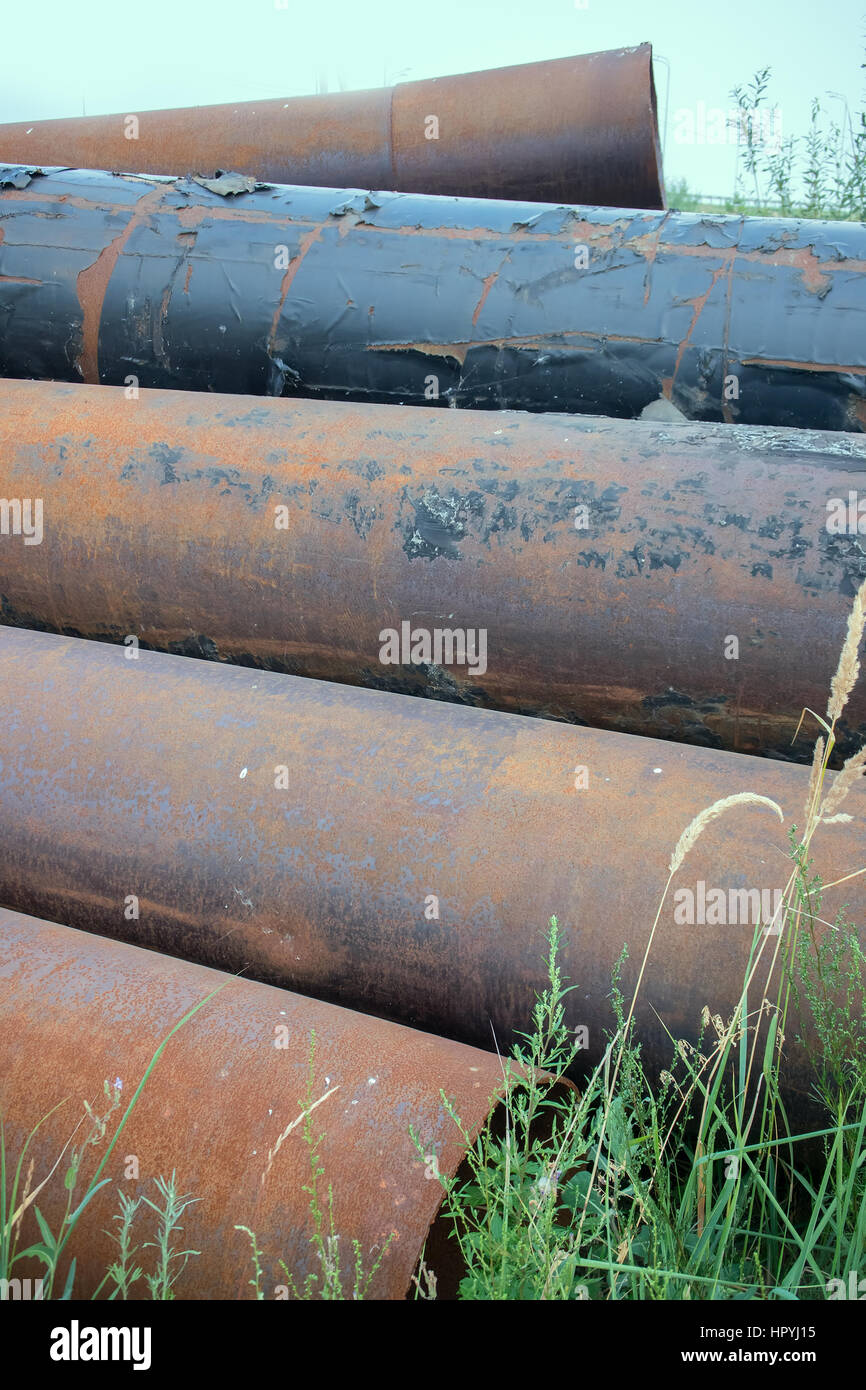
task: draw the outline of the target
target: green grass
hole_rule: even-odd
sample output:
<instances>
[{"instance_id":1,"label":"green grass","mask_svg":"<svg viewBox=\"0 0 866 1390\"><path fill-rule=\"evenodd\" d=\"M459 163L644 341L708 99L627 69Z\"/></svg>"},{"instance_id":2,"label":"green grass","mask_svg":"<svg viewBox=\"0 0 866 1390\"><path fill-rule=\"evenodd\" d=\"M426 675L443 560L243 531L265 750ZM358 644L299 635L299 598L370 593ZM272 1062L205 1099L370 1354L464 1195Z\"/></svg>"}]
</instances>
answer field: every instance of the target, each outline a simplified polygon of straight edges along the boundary
<instances>
[{"instance_id":1,"label":"green grass","mask_svg":"<svg viewBox=\"0 0 866 1390\"><path fill-rule=\"evenodd\" d=\"M857 931L840 917L830 924L820 918L824 886L812 865L812 840L819 826L852 819L841 807L866 768L866 749L848 759L828 789L825 785L838 721L859 674L859 647L866 624L866 583L855 597L825 716L812 715L823 731L817 739L801 829L789 827L790 867L781 922L756 925L739 1001L727 1020L703 1010L695 1043L670 1037L670 1064L657 1078L646 1074L633 1015L673 877L710 821L757 801L783 816L774 801L749 793L725 798L704 809L683 832L671 856L668 878L629 1003L620 990L621 956L612 976L612 1020L603 1059L575 1092L564 1096L558 1083L578 1059L564 1021L568 987L559 970L560 926L552 917L548 933L548 989L536 1004L532 1030L506 1066L504 1135L487 1128L473 1145L449 1097L441 1095L468 1148L469 1179L441 1177L445 1215L466 1264L461 1299L820 1299L863 1275L866 1232L866 962ZM809 1133L791 1133L783 1101L782 1067L785 1035L793 1032L807 1047L823 1123ZM429 1296L433 1285L422 1269L417 1296ZM412 1134L420 1156L429 1149L423 1135Z\"/></svg>"},{"instance_id":2,"label":"green grass","mask_svg":"<svg viewBox=\"0 0 866 1390\"><path fill-rule=\"evenodd\" d=\"M780 1098L778 1013L774 1011L760 1053L754 1051L756 1027L746 994L730 1023L705 1018L699 1045L672 1042L670 1067L654 1082L647 1076L615 970L611 996L614 1026L602 1061L580 1089L564 1097L550 1082L521 1073L531 1063L562 1077L571 1039L563 1023L564 984L555 963L561 937L555 917L550 923L551 985L537 1006L533 1033L507 1068L505 1135L486 1130L473 1146L447 1096L442 1098L468 1146L470 1176L459 1180L442 1177L445 1212L466 1264L461 1299L751 1299L827 1297L828 1281L862 1270L866 1233L864 1111L863 957L856 934L838 930L862 1012L856 1022L859 1053L841 1058L834 1039L841 1020L854 1027L843 1006L834 1014L823 995L829 976L807 1000L825 1010L834 1050L820 1088L828 1119L821 1131L790 1136ZM532 1128L546 1110L550 1134L535 1138ZM413 1135L420 1155L429 1147Z\"/></svg>"}]
</instances>

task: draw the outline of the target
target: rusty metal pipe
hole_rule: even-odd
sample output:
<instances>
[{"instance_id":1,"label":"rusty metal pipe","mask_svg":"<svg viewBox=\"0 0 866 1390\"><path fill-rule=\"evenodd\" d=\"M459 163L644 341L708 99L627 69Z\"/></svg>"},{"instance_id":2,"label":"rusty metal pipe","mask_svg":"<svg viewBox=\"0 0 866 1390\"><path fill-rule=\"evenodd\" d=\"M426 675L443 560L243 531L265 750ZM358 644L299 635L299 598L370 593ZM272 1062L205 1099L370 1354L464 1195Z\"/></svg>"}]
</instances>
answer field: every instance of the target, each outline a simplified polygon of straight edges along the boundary
<instances>
[{"instance_id":1,"label":"rusty metal pipe","mask_svg":"<svg viewBox=\"0 0 866 1390\"><path fill-rule=\"evenodd\" d=\"M822 709L844 636L850 596L865 574L857 536L829 531L828 503L866 490L866 440L859 436L707 425L675 426L550 415L460 412L145 391L130 401L122 388L0 381L0 497L41 500L42 543L0 536L0 621L121 643L132 636L148 647L353 684L790 759L812 756L805 729L793 742L803 708ZM485 659L414 663L382 664L383 631L401 633L407 620L412 631L486 632ZM856 688L838 732L840 756L866 742L866 686Z\"/></svg>"},{"instance_id":2,"label":"rusty metal pipe","mask_svg":"<svg viewBox=\"0 0 866 1390\"><path fill-rule=\"evenodd\" d=\"M101 1116L108 1108L103 1086L121 1080L120 1104L107 1129L110 1138L157 1047L189 1009L219 986L226 986L172 1037L139 1099L103 1174L113 1181L91 1202L70 1251L78 1260L73 1297L90 1298L118 1253L108 1237L120 1192L157 1199L153 1179L176 1172L179 1189L200 1199L183 1215L184 1246L200 1253L189 1261L176 1289L179 1298L252 1298L250 1242L235 1225L251 1227L265 1255L264 1297L289 1297L281 1257L298 1285L323 1272L310 1239L310 1157L299 1118L311 1098L324 1169L323 1206L332 1183L346 1298L352 1298L352 1240L359 1240L367 1273L392 1231L394 1235L367 1296L403 1299L438 1209L443 1190L409 1138L411 1124L444 1175L455 1173L464 1156L462 1140L440 1102L439 1087L452 1097L469 1133L476 1136L496 1105L503 1075L496 1055L192 964L0 909L0 1099L8 1157L15 1163L29 1131L60 1102L66 1102L43 1125L29 1154L35 1159L34 1185L47 1176L80 1120L74 1143L87 1139L84 1100ZM67 1203L62 1167L39 1196L39 1207L56 1231ZM79 1199L109 1139L84 1152ZM32 1211L19 1232L19 1249L40 1238ZM307 1094L313 1032L313 1095ZM154 1222L141 1210L134 1231ZM152 1252L142 1250L137 1261L150 1269ZM146 1297L143 1278L131 1295Z\"/></svg>"},{"instance_id":3,"label":"rusty metal pipe","mask_svg":"<svg viewBox=\"0 0 866 1390\"><path fill-rule=\"evenodd\" d=\"M586 1061L599 1061L611 1022L610 971L625 941L631 950L622 985L631 991L666 882L672 847L694 815L722 796L750 790L777 800L788 824L801 824L809 769L732 754L143 651L134 660L109 645L7 628L0 629L0 725L3 735L0 787L0 904L253 977L482 1046L508 1047L515 1030L527 1028L536 991L544 986L543 931L554 913L565 931L564 970L577 988L566 998L569 1025L586 1027ZM765 806L745 805L708 823L666 897L635 1018L648 1066L670 1066L673 1037L696 1038L702 1007L727 1017L739 998L757 918L787 881L787 830ZM846 806L854 820L816 831L813 867L828 885L861 866L864 857L862 784L855 787ZM788 1027L785 1079L791 1115L804 1105L813 1081L792 1025ZM856 876L827 892L820 916L831 923L843 902L858 926L866 915L865 882ZM717 925L719 900L708 895L722 893L729 925Z\"/></svg>"},{"instance_id":4,"label":"rusty metal pipe","mask_svg":"<svg viewBox=\"0 0 866 1390\"><path fill-rule=\"evenodd\" d=\"M665 207L650 43L641 46L400 84L392 88L222 105L0 125L0 150L4 159L22 163L75 165L135 172L214 175L219 170L237 170L256 179L280 183L381 188L437 194L649 208Z\"/></svg>"},{"instance_id":5,"label":"rusty metal pipe","mask_svg":"<svg viewBox=\"0 0 866 1390\"><path fill-rule=\"evenodd\" d=\"M125 177L65 169L31 177L23 170L1 172L0 213L0 374L108 384L467 407L578 411L628 417L665 395L690 418L862 431L866 417L866 224L643 212L271 186L228 199L191 181Z\"/></svg>"}]
</instances>

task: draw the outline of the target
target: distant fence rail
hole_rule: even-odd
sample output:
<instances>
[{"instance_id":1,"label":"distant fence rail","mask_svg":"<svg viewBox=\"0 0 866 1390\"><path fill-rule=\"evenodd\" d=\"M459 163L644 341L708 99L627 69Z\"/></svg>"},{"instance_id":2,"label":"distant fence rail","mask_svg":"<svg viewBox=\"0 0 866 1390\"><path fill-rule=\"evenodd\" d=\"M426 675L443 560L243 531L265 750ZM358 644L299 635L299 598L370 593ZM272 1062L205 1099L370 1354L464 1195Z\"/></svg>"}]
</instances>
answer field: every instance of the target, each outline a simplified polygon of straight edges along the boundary
<instances>
[{"instance_id":1,"label":"distant fence rail","mask_svg":"<svg viewBox=\"0 0 866 1390\"><path fill-rule=\"evenodd\" d=\"M701 204L708 204L716 206L722 206L734 200L731 196L707 195L689 192L688 197ZM776 196L763 198L759 201L762 207L781 208L781 199ZM749 204L750 200L746 197L743 201Z\"/></svg>"}]
</instances>

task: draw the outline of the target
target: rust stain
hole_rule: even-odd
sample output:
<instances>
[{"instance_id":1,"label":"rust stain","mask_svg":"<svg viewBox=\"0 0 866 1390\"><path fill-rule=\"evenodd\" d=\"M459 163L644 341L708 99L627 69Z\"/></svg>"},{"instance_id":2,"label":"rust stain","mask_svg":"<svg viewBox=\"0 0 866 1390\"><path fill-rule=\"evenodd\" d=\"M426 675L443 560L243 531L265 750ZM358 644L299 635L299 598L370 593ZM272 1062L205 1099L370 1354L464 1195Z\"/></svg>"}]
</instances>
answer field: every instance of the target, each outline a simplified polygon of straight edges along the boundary
<instances>
[{"instance_id":1,"label":"rust stain","mask_svg":"<svg viewBox=\"0 0 866 1390\"><path fill-rule=\"evenodd\" d=\"M577 352L594 352L594 345L602 335L605 341L642 342L647 340L622 335L585 333L576 330L557 334L552 343L536 336L517 336L494 339L459 340L449 343L431 343L421 340L396 343L379 343L367 344L365 350L379 352L413 351L430 355L451 357L463 362L468 351L473 348L487 346L502 348L523 348L528 350L545 351L550 349L551 345ZM580 337L589 337L593 341L585 345L565 341Z\"/></svg>"},{"instance_id":2,"label":"rust stain","mask_svg":"<svg viewBox=\"0 0 866 1390\"><path fill-rule=\"evenodd\" d=\"M811 247L795 249L773 246L747 251L740 249L738 242L723 248L715 247L706 242L695 244L662 242L657 231L626 240L621 238L612 249L632 250L652 261L659 252L665 252L675 256L699 259L728 259L732 254L738 262L767 266L778 265L801 270L805 284L809 290L820 294L832 280L833 274L840 272L849 273L866 271L866 262L852 258L835 260L831 263L821 262ZM588 224L588 234L591 238L593 224ZM672 214L668 212L663 220L667 221Z\"/></svg>"},{"instance_id":3,"label":"rust stain","mask_svg":"<svg viewBox=\"0 0 866 1390\"><path fill-rule=\"evenodd\" d=\"M422 342L407 342L396 344L367 344L365 350L375 352L388 352L415 351L425 355L442 357L456 360L464 367L467 353L474 344L466 342L458 342L447 344L434 344Z\"/></svg>"},{"instance_id":4,"label":"rust stain","mask_svg":"<svg viewBox=\"0 0 866 1390\"><path fill-rule=\"evenodd\" d=\"M177 239L184 248L184 255L186 263L185 277L182 289L183 294L188 296L193 266L192 254L199 238L197 229L190 229L178 232Z\"/></svg>"},{"instance_id":5,"label":"rust stain","mask_svg":"<svg viewBox=\"0 0 866 1390\"><path fill-rule=\"evenodd\" d=\"M167 318L173 283L173 277L164 288L159 310L153 321L152 327L154 352L158 360L162 359L165 353L164 340L164 331Z\"/></svg>"},{"instance_id":6,"label":"rust stain","mask_svg":"<svg viewBox=\"0 0 866 1390\"><path fill-rule=\"evenodd\" d=\"M724 422L728 424L734 423L734 412L730 402L725 397L725 383L729 373L729 357L730 329L733 301L733 281L736 258L731 255L729 263L728 281L726 291L726 298L725 319L723 333L723 389L722 414Z\"/></svg>"},{"instance_id":7,"label":"rust stain","mask_svg":"<svg viewBox=\"0 0 866 1390\"><path fill-rule=\"evenodd\" d=\"M308 219L293 217L290 211L283 209L279 213L269 210L252 209L242 203L228 207L211 205L200 203L189 203L180 208L167 208L165 213L176 216L184 231L196 230L204 223L210 221L225 221L272 227L286 226L296 229L303 227L312 228L317 225Z\"/></svg>"},{"instance_id":8,"label":"rust stain","mask_svg":"<svg viewBox=\"0 0 866 1390\"><path fill-rule=\"evenodd\" d=\"M309 250L319 239L326 224L323 223L307 232L300 240L298 254L292 258L282 278L279 298L274 313L268 337L268 351L274 352L279 322L291 284Z\"/></svg>"},{"instance_id":9,"label":"rust stain","mask_svg":"<svg viewBox=\"0 0 866 1390\"><path fill-rule=\"evenodd\" d=\"M810 373L817 372L826 372L842 374L866 375L866 367L863 363L851 365L832 363L827 364L811 361L776 359L761 357L750 357L741 359L744 366L766 366L802 370Z\"/></svg>"},{"instance_id":10,"label":"rust stain","mask_svg":"<svg viewBox=\"0 0 866 1390\"><path fill-rule=\"evenodd\" d=\"M75 209L92 211L94 205L115 211L119 214L127 213L130 209L128 203L115 203L106 193L104 185L100 185L99 193L89 197L83 194L51 193L47 188L37 189L30 188L26 190L3 189L0 196L3 202L24 202L32 206L36 203L43 202L48 204L59 203ZM148 180L139 180L153 190L157 188L164 192L175 187L172 183L155 185ZM50 213L39 212L38 207L33 210L33 216L51 216Z\"/></svg>"},{"instance_id":11,"label":"rust stain","mask_svg":"<svg viewBox=\"0 0 866 1390\"><path fill-rule=\"evenodd\" d=\"M77 279L77 293L82 312L82 348L76 366L85 382L95 384L99 383L98 349L99 330L103 303L108 284L118 259L132 232L156 210L166 194L166 187L151 188L135 205L124 228L113 241L102 249L96 261L79 273Z\"/></svg>"},{"instance_id":12,"label":"rust stain","mask_svg":"<svg viewBox=\"0 0 866 1390\"><path fill-rule=\"evenodd\" d=\"M176 215L180 226L187 231L197 230L205 219L212 213L216 213L219 209L212 209L200 204L188 204L177 210Z\"/></svg>"},{"instance_id":13,"label":"rust stain","mask_svg":"<svg viewBox=\"0 0 866 1390\"><path fill-rule=\"evenodd\" d=\"M815 254L813 247L809 246L802 249L774 248L771 254L773 264L799 269L805 286L808 291L819 295L827 291L832 283L832 277L827 269L822 269L822 264ZM760 261L762 253L753 252L742 255L741 259L748 261ZM847 263L846 270L863 269L854 263Z\"/></svg>"},{"instance_id":14,"label":"rust stain","mask_svg":"<svg viewBox=\"0 0 866 1390\"><path fill-rule=\"evenodd\" d=\"M673 387L685 352L696 326L712 292L721 277L728 269L727 262L714 270L711 276L710 283L703 294L685 302L690 303L693 308L693 316L687 332L679 346L670 383L670 391ZM728 254L731 257L736 253L732 252Z\"/></svg>"},{"instance_id":15,"label":"rust stain","mask_svg":"<svg viewBox=\"0 0 866 1390\"><path fill-rule=\"evenodd\" d=\"M652 272L661 240L662 233L671 214L669 210L660 222L655 237L650 239L649 243L642 244L641 251L645 256L647 267L645 278L645 290L643 302L645 306L649 302L652 282Z\"/></svg>"},{"instance_id":16,"label":"rust stain","mask_svg":"<svg viewBox=\"0 0 866 1390\"><path fill-rule=\"evenodd\" d=\"M478 302L473 313L472 320L473 326L477 325L481 311L493 285L498 277L499 271L488 274L483 281L483 290Z\"/></svg>"}]
</instances>

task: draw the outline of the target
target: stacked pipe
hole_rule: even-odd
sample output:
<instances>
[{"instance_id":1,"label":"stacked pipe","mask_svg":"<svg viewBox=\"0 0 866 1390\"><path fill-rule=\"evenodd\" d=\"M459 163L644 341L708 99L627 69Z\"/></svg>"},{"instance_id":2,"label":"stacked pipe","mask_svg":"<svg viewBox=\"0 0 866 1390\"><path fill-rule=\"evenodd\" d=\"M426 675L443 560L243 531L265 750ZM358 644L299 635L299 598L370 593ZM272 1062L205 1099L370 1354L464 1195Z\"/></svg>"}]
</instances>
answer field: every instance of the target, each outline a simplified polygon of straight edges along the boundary
<instances>
[{"instance_id":1,"label":"stacked pipe","mask_svg":"<svg viewBox=\"0 0 866 1390\"><path fill-rule=\"evenodd\" d=\"M809 759L812 746L799 726L802 708L822 709L845 633L847 601L866 573L857 539L827 531L828 518L866 470L863 436L703 425L677 426L548 415L440 411L313 401L253 401L227 396L89 387L20 381L0 384L0 449L5 487L13 497L42 499L42 540L0 545L0 599L3 622L472 705L785 758ZM847 756L866 733L866 689L858 687L839 726L839 751ZM448 633L451 653L416 646L433 627Z\"/></svg>"},{"instance_id":2,"label":"stacked pipe","mask_svg":"<svg viewBox=\"0 0 866 1390\"><path fill-rule=\"evenodd\" d=\"M500 409L561 410L634 417L663 397L694 419L862 431L866 417L866 226L576 207L276 185L231 196L186 178L126 177L78 169L0 170L1 374L120 385Z\"/></svg>"},{"instance_id":3,"label":"stacked pipe","mask_svg":"<svg viewBox=\"0 0 866 1390\"><path fill-rule=\"evenodd\" d=\"M396 85L392 88L188 109L0 125L0 149L6 159L23 163L99 167L154 174L195 172L211 178L222 170L242 170L246 178L296 184L398 189L410 192L572 202L630 207L663 208L664 197L650 45Z\"/></svg>"},{"instance_id":4,"label":"stacked pipe","mask_svg":"<svg viewBox=\"0 0 866 1390\"><path fill-rule=\"evenodd\" d=\"M28 1154L46 1174L72 1134L80 1143L89 1136L82 1099L101 1117L110 1111L113 1130L159 1045L186 1011L205 1004L170 1040L134 1107L105 1175L116 1180L96 1194L77 1256L76 1297L92 1297L118 1253L112 1237L118 1186L128 1199L159 1198L152 1179L176 1169L197 1200L183 1216L184 1242L197 1253L187 1264L177 1292L187 1299L247 1297L254 1272L249 1237L238 1226L252 1229L262 1253L260 1287L267 1299L290 1297L280 1258L300 1289L308 1276L318 1290L324 1273L312 1237L310 1147L298 1138L305 1114L315 1121L316 1151L334 1188L343 1266L353 1264L352 1241L358 1241L369 1298L405 1298L426 1241L426 1264L448 1290L456 1275L437 1215L442 1190L435 1176L451 1177L463 1159L463 1141L439 1096L440 1085L453 1098L473 1139L498 1105L502 1073L496 1056L306 998L0 909L0 1033L4 1057L2 1093L7 1153L19 1154L29 1132L44 1121ZM38 1202L52 1229L59 1229L69 1195L62 1184L48 1184ZM22 1248L40 1236L31 1210L22 1227ZM415 1148L405 1123L410 1112L425 1154ZM85 1147L81 1183L92 1174Z\"/></svg>"},{"instance_id":5,"label":"stacked pipe","mask_svg":"<svg viewBox=\"0 0 866 1390\"><path fill-rule=\"evenodd\" d=\"M682 827L719 797L758 790L799 823L809 790L802 707L821 709L863 567L855 498L866 474L866 227L648 211L664 207L649 52L647 48L368 93L136 117L134 139L117 117L0 128L0 226L0 717L0 953L1 1107L16 1144L64 1091L91 1096L120 1066L136 1079L185 1009L220 990L170 1042L128 1123L139 1191L170 1167L202 1196L190 1296L238 1297L247 1290L247 1224L302 1284L312 1266L301 1123L314 1094L347 1244L388 1254L374 1274L374 1296L404 1297L428 1230L443 1290L455 1287L436 1217L439 1193L408 1134L410 1122L448 1175L464 1156L437 1096L451 1094L471 1139L497 1110L501 1049L526 1027L543 979L543 929L553 914L563 923L568 1026L581 1034L586 1068L605 1052L611 969L626 942L623 988L633 988ZM670 1064L670 1036L695 1041L703 1005L727 1017L738 999L756 925L774 915L789 850L784 827L755 804L707 826L665 896L635 1018L649 1071ZM822 912L863 920L861 787L853 788L853 821L820 829L814 843L828 888ZM812 1124L808 1023L785 1045L784 1094L791 1123ZM83 1289L92 1293L108 1261L106 1204L82 1255ZM866 701L857 689L838 732L842 757L863 741ZM39 1131L38 1157L47 1168L67 1137L62 1115ZM735 913L711 917L707 887Z\"/></svg>"},{"instance_id":6,"label":"stacked pipe","mask_svg":"<svg viewBox=\"0 0 866 1390\"><path fill-rule=\"evenodd\" d=\"M544 928L553 914L568 927L561 965L576 987L568 1001L568 1026L584 1029L586 1064L600 1060L610 1024L610 970L625 941L631 950L623 985L632 986L665 884L673 841L698 812L721 796L757 790L782 806L784 826L764 807L747 807L705 829L670 890L645 979L639 1020L646 1064L656 1070L671 1063L670 1035L695 1040L704 1003L727 1016L737 1002L760 911L765 925L786 877L787 825L802 819L810 769L738 755L145 651L132 660L114 646L8 628L0 630L4 747L0 803L0 902L12 908L206 964L483 1047L510 1045L544 986ZM824 882L840 880L858 860L860 790L853 824L828 827L814 839ZM803 1050L792 1040L785 1052L789 1114L803 1114L811 1081ZM822 914L831 920L844 904L859 923L866 898L861 878L827 891ZM734 907L720 931L700 908L703 883Z\"/></svg>"}]
</instances>

